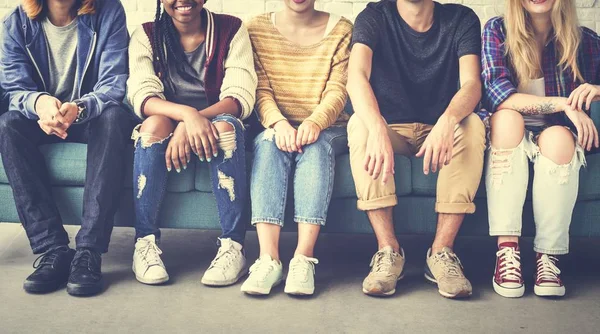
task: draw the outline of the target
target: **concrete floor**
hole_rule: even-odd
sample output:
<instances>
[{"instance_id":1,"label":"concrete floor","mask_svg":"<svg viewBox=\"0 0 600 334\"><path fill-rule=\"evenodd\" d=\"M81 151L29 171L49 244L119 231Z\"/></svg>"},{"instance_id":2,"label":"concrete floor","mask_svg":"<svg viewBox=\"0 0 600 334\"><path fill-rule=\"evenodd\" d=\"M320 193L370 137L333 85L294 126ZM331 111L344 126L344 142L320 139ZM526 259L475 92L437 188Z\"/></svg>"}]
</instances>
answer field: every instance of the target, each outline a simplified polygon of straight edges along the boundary
<instances>
[{"instance_id":1,"label":"concrete floor","mask_svg":"<svg viewBox=\"0 0 600 334\"><path fill-rule=\"evenodd\" d=\"M368 265L375 248L374 237L369 235L322 235L317 252L321 263L317 266L317 294L310 298L293 298L284 294L282 286L275 289L271 296L261 298L246 296L239 291L240 284L225 288L209 288L200 284L200 278L215 253L214 238L218 235L215 231L163 230L163 257L172 279L170 284L163 286L145 286L136 281L130 269L133 244L133 230L129 228L115 228L110 253L103 257L107 288L103 294L92 298L71 298L64 289L47 295L29 295L22 290L22 280L31 273L34 259L22 228L16 224L0 224L0 333L188 333L192 332L221 333L243 332L248 333L399 333L598 333L600 325L600 292L598 260L599 240L574 240L572 253L565 261L563 268L568 297L558 300L538 298L532 292L533 253L525 250L523 255L528 289L524 297L517 300L504 299L494 293L491 284L494 256L494 243L488 238L461 238L458 242L457 251L474 286L474 295L470 300L458 301L444 299L422 277L423 260L431 238L408 236L401 237L408 259L406 278L399 283L396 295L390 298L373 298L361 294L361 283L368 270ZM285 233L282 240L282 254L287 266L295 244L295 233ZM247 238L249 263L257 257L256 233L250 232ZM531 241L526 241L522 247L528 251L531 247ZM78 228L69 226L68 230L73 237Z\"/></svg>"}]
</instances>

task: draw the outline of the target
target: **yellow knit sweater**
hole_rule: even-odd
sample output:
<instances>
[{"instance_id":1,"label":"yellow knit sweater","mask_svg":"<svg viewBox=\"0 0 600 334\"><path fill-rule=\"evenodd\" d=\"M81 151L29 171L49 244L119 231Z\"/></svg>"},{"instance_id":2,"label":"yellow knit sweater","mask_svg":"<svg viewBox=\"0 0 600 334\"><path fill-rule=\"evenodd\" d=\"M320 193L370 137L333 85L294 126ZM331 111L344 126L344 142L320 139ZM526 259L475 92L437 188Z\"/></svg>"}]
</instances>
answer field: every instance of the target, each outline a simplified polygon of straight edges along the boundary
<instances>
[{"instance_id":1,"label":"yellow knit sweater","mask_svg":"<svg viewBox=\"0 0 600 334\"><path fill-rule=\"evenodd\" d=\"M298 125L305 120L309 120L317 124L323 130L334 124L344 124L348 117L343 111L348 96L345 87L347 80L347 70L352 30L352 23L343 17L320 42L310 46L300 46L289 41L275 28L271 19L271 12L254 18L249 22L248 27L253 48L256 71L258 76L257 101L256 109L262 124L267 128L282 120L287 120L293 125Z\"/></svg>"}]
</instances>

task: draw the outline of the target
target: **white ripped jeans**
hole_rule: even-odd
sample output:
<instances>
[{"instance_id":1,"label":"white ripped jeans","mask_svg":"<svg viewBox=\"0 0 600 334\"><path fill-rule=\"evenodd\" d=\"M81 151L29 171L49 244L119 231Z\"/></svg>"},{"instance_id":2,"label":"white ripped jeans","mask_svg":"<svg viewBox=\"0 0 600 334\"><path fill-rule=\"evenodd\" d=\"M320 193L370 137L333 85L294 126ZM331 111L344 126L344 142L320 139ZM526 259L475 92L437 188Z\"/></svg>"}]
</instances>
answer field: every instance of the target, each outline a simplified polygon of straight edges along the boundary
<instances>
[{"instance_id":1,"label":"white ripped jeans","mask_svg":"<svg viewBox=\"0 0 600 334\"><path fill-rule=\"evenodd\" d=\"M521 236L523 206L525 201L529 177L529 160L534 164L534 174L532 194L534 219L536 226L536 235L534 241L534 250L539 253L554 255L568 254L569 248L569 228L578 192L579 180L579 169L586 163L583 149L578 144L570 163L560 166L541 154L532 131L526 129L524 138L515 149L488 149L486 156L486 185L490 232L491 236Z\"/></svg>"}]
</instances>

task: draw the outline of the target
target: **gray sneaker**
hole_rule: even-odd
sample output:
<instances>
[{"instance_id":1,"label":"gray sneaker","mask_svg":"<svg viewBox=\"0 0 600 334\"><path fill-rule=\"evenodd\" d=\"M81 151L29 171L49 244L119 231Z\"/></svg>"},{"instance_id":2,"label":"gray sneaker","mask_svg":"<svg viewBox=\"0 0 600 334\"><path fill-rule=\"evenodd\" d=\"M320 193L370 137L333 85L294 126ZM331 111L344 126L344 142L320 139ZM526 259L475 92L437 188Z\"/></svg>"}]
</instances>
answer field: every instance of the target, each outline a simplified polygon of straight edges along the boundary
<instances>
[{"instance_id":1,"label":"gray sneaker","mask_svg":"<svg viewBox=\"0 0 600 334\"><path fill-rule=\"evenodd\" d=\"M391 247L385 247L377 252L373 257L370 264L371 270L369 274L363 282L363 293L375 296L389 296L395 293L397 281L403 278L403 272L405 261L404 252L401 248L399 253L395 253Z\"/></svg>"},{"instance_id":2,"label":"gray sneaker","mask_svg":"<svg viewBox=\"0 0 600 334\"><path fill-rule=\"evenodd\" d=\"M434 255L431 254L431 249L428 250L426 261L425 274L425 278L429 281L438 285L438 290L441 295L447 298L463 298L472 295L472 287L470 281L464 276L462 265L456 254L448 247L444 247L441 252Z\"/></svg>"}]
</instances>

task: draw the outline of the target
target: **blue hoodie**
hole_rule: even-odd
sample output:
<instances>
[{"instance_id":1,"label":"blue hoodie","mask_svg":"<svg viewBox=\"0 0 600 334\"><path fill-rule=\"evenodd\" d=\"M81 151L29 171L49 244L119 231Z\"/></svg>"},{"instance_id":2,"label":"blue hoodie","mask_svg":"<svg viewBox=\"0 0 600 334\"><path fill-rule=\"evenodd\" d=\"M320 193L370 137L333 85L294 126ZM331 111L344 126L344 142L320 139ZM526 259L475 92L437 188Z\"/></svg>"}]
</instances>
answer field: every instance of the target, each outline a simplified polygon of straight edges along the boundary
<instances>
[{"instance_id":1,"label":"blue hoodie","mask_svg":"<svg viewBox=\"0 0 600 334\"><path fill-rule=\"evenodd\" d=\"M97 118L105 108L121 105L124 99L128 74L128 51L129 37L124 10L120 0L96 0L96 14L78 16L77 68L75 81L76 97L86 105L88 116L86 120ZM50 77L47 45L40 20L32 20L28 18L22 7L18 6L15 10L7 15L2 24L2 38L0 46L0 85L8 106L8 110L21 112L28 118L34 120L40 119L35 111L36 100L40 95L48 94L46 86Z\"/></svg>"}]
</instances>

